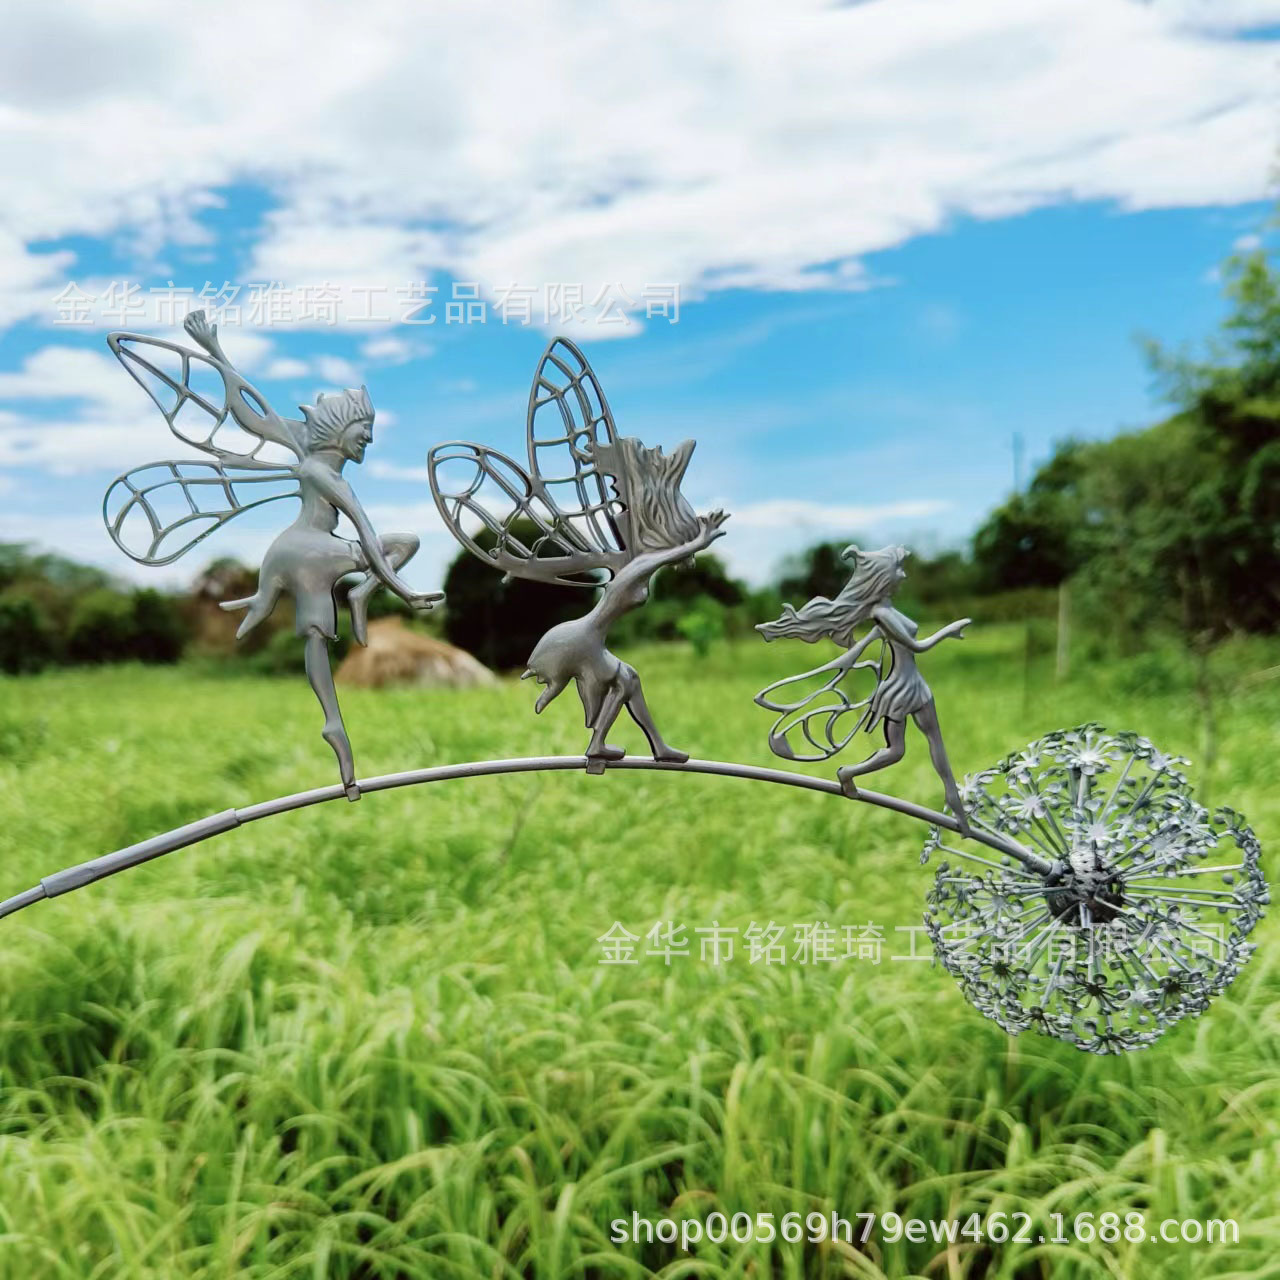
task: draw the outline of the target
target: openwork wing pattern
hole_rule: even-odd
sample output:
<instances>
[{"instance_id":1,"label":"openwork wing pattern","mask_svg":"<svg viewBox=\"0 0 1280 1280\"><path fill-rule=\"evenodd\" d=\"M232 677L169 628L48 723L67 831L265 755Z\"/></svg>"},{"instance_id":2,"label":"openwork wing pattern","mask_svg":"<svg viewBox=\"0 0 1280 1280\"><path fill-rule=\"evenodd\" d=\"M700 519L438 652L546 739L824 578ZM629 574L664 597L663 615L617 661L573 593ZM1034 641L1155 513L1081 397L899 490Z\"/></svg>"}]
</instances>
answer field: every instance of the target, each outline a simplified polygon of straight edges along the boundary
<instances>
[{"instance_id":1,"label":"openwork wing pattern","mask_svg":"<svg viewBox=\"0 0 1280 1280\"><path fill-rule=\"evenodd\" d=\"M628 541L625 486L607 469L617 438L613 420L595 374L577 347L563 338L550 344L539 364L529 396L526 429L529 470L498 450L464 441L436 445L429 454L430 484L440 514L460 544L508 575L573 586L599 587L601 570L613 575L641 549ZM477 539L482 529L490 532L496 544L486 548Z\"/></svg>"},{"instance_id":2,"label":"openwork wing pattern","mask_svg":"<svg viewBox=\"0 0 1280 1280\"><path fill-rule=\"evenodd\" d=\"M780 715L769 731L769 748L781 758L801 762L818 762L832 758L844 749L869 719L874 692L882 676L883 644L879 660L849 661L847 654L820 668L778 681L754 696L757 704ZM857 669L874 673L863 696L855 696L859 691L845 687L846 679ZM811 691L792 701L779 700L778 691L800 692L807 687ZM815 688L812 683L825 676Z\"/></svg>"},{"instance_id":3,"label":"openwork wing pattern","mask_svg":"<svg viewBox=\"0 0 1280 1280\"><path fill-rule=\"evenodd\" d=\"M938 957L978 1010L1014 1035L1030 1027L1095 1053L1117 1053L1151 1044L1174 1022L1200 1013L1231 982L1255 948L1247 939L1270 900L1254 833L1228 808L1212 814L1195 800L1179 758L1162 754L1144 737L1088 726L1049 735L991 769L967 778L961 790L974 830L1014 839L1042 852L1052 869L1044 876L1005 857L998 863L956 846L947 832L933 828L921 859L942 855L924 919Z\"/></svg>"},{"instance_id":4,"label":"openwork wing pattern","mask_svg":"<svg viewBox=\"0 0 1280 1280\"><path fill-rule=\"evenodd\" d=\"M561 337L550 344L537 369L530 395L527 419L528 472L500 451L468 442L451 442L433 447L429 456L430 484L441 516L461 544L508 575L567 585L599 587L601 569L612 575L642 552L662 552L694 541L702 530L698 517L679 489L695 445L687 440L669 455L632 437L619 437L597 379L577 346ZM482 528L494 536L495 546L486 549L476 538ZM490 503L510 504L504 516L495 515Z\"/></svg>"},{"instance_id":5,"label":"openwork wing pattern","mask_svg":"<svg viewBox=\"0 0 1280 1280\"><path fill-rule=\"evenodd\" d=\"M431 490L439 512L455 538L472 553L508 575L564 585L600 586L599 570L617 571L630 557L625 550L598 546L591 538L600 509L563 511L552 499L540 479L529 475L518 463L495 449L467 442L452 442L435 446L428 455ZM478 539L482 529L493 535L494 545L486 548ZM505 509L505 514L495 514L495 508Z\"/></svg>"},{"instance_id":6,"label":"openwork wing pattern","mask_svg":"<svg viewBox=\"0 0 1280 1280\"><path fill-rule=\"evenodd\" d=\"M141 466L114 481L105 495L103 513L108 532L118 547L134 560L155 567L173 562L240 513L282 498L299 496L299 484L293 472L287 468L241 470L219 462L191 461L166 461Z\"/></svg>"},{"instance_id":7,"label":"openwork wing pattern","mask_svg":"<svg viewBox=\"0 0 1280 1280\"><path fill-rule=\"evenodd\" d=\"M172 432L179 440L229 464L252 468L281 466L281 459L262 456L265 447L272 444L286 448L298 459L302 455L294 427L280 417L246 384L240 383L237 393L251 414L251 428L242 427L231 413L224 375L216 361L192 349L170 341L131 333L111 333L106 340L123 366L159 408Z\"/></svg>"},{"instance_id":8,"label":"openwork wing pattern","mask_svg":"<svg viewBox=\"0 0 1280 1280\"><path fill-rule=\"evenodd\" d=\"M530 473L536 478L547 501L554 509L575 514L591 544L603 551L620 551L628 549L620 495L611 495L599 448L617 442L616 426L597 378L580 349L568 339L558 338L549 345L540 362L531 387L527 413L527 444Z\"/></svg>"}]
</instances>

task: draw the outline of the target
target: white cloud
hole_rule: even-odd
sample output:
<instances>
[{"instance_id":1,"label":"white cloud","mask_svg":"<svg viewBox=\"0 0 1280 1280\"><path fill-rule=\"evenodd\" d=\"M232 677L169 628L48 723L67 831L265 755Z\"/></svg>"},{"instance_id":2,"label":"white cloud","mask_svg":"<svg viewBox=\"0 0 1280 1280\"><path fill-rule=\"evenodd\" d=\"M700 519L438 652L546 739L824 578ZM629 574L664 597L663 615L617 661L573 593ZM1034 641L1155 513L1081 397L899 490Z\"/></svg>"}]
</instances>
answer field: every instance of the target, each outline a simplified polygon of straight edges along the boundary
<instances>
[{"instance_id":1,"label":"white cloud","mask_svg":"<svg viewBox=\"0 0 1280 1280\"><path fill-rule=\"evenodd\" d=\"M0 372L0 407L0 438L0 466L41 468L63 475L104 467L124 467L147 460L139 451L154 448L153 457L167 457L180 448L154 404L109 351L85 346L50 345L31 353L17 371ZM269 358L272 340L256 333L239 333L233 341L234 360L250 371ZM27 402L35 402L38 413L26 408Z\"/></svg>"},{"instance_id":2,"label":"white cloud","mask_svg":"<svg viewBox=\"0 0 1280 1280\"><path fill-rule=\"evenodd\" d=\"M384 334L368 340L360 345L360 354L371 362L387 364L402 364L414 359L430 355L432 351L430 344L410 341L392 334Z\"/></svg>"},{"instance_id":3,"label":"white cloud","mask_svg":"<svg viewBox=\"0 0 1280 1280\"><path fill-rule=\"evenodd\" d=\"M143 442L174 444L157 409L111 355L81 347L51 346L30 354L19 371L0 374L0 405L21 401L50 402L39 415L11 409L0 412L0 467L37 467L62 475L105 466L126 466L131 459L146 460L137 453ZM59 406L68 399L76 406L69 412Z\"/></svg>"},{"instance_id":4,"label":"white cloud","mask_svg":"<svg viewBox=\"0 0 1280 1280\"><path fill-rule=\"evenodd\" d=\"M716 0L516 6L485 0L442 0L429 8L392 0L345 8L238 0L197 11L152 0L108 7L82 0L53 10L24 5L8 16L0 64L0 167L7 179L0 231L0 325L48 310L49 284L74 270L64 255L40 254L39 245L62 235L109 236L156 254L201 239L200 215L228 183L263 182L276 200L250 247L246 277L363 290L389 326L404 309L395 289L441 268L489 286L620 285L636 298L647 284L680 282L688 298L714 288L864 287L859 256L942 226L954 215L997 216L1065 200L1111 199L1125 208L1239 202L1264 196L1276 146L1279 97L1273 42L1223 38L1280 19L1280 4L1262 0L902 0L838 7L821 0Z\"/></svg>"},{"instance_id":5,"label":"white cloud","mask_svg":"<svg viewBox=\"0 0 1280 1280\"><path fill-rule=\"evenodd\" d=\"M429 483L430 478L430 468L426 466L407 466L380 460L373 460L366 464L367 471L373 478L386 480Z\"/></svg>"},{"instance_id":6,"label":"white cloud","mask_svg":"<svg viewBox=\"0 0 1280 1280\"><path fill-rule=\"evenodd\" d=\"M283 380L303 377L309 373L311 367L307 361L294 357L282 356L274 359L265 367L264 374L267 378Z\"/></svg>"},{"instance_id":7,"label":"white cloud","mask_svg":"<svg viewBox=\"0 0 1280 1280\"><path fill-rule=\"evenodd\" d=\"M331 355L322 355L315 358L313 365L315 372L327 382L344 386L359 386L362 380L360 372L352 362L342 357Z\"/></svg>"},{"instance_id":8,"label":"white cloud","mask_svg":"<svg viewBox=\"0 0 1280 1280\"><path fill-rule=\"evenodd\" d=\"M949 503L936 500L912 500L886 504L827 504L801 499L780 499L747 504L733 513L734 526L762 529L802 529L806 535L825 530L838 534L840 530L859 529L889 521L931 517L947 509Z\"/></svg>"}]
</instances>

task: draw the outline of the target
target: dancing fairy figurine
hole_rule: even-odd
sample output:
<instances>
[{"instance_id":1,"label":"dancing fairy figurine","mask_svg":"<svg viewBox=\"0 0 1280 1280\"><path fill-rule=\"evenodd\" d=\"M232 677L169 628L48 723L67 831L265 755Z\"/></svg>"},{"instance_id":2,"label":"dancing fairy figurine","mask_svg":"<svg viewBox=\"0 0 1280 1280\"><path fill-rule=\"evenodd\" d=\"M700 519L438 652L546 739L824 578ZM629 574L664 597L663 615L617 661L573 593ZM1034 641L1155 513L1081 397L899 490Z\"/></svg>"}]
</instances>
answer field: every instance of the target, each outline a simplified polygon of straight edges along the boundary
<instances>
[{"instance_id":1,"label":"dancing fairy figurine","mask_svg":"<svg viewBox=\"0 0 1280 1280\"><path fill-rule=\"evenodd\" d=\"M795 637L811 643L825 637L846 648L844 653L822 666L772 684L755 696L756 703L780 714L768 737L772 751L785 759L814 762L838 755L860 730L883 726L885 745L859 764L841 766L836 773L846 795L857 795L854 779L897 763L905 754L906 720L911 717L928 740L933 766L944 786L946 801L963 834L969 835L968 820L945 749L932 693L914 659L946 638L961 638L970 618L955 621L925 639L917 639L917 624L894 607L893 596L906 575L903 565L907 549L895 546L869 553L849 545L841 556L854 566L849 581L834 600L816 596L799 610L785 604L781 618L756 626L767 642L779 637ZM874 671L874 686L867 696L857 700L843 685L851 671ZM818 686L797 701L779 701L775 692L816 678ZM882 641L878 660L859 661L876 640ZM855 630L866 621L874 623L865 636L855 642ZM805 755L794 750L794 738L813 750Z\"/></svg>"},{"instance_id":2,"label":"dancing fairy figurine","mask_svg":"<svg viewBox=\"0 0 1280 1280\"><path fill-rule=\"evenodd\" d=\"M655 760L684 763L689 755L666 744L648 709L637 672L607 649L608 630L620 616L647 601L651 579L660 568L685 561L723 535L724 512L697 516L679 489L695 445L687 440L669 455L644 446L636 437L620 437L596 377L576 345L557 338L543 355L530 394L526 424L528 469L487 446L455 441L434 447L429 458L430 484L441 516L459 542L487 564L511 577L600 590L598 602L585 616L553 627L537 642L522 678L535 678L543 687L534 708L540 714L573 680L583 706L590 740L585 754L594 773L626 753L606 740L623 707L645 734ZM483 486L511 507L505 516L497 516L478 497ZM489 530L495 545L484 547L464 523ZM522 539L531 524L536 532L527 545Z\"/></svg>"},{"instance_id":3,"label":"dancing fairy figurine","mask_svg":"<svg viewBox=\"0 0 1280 1280\"><path fill-rule=\"evenodd\" d=\"M298 518L273 541L264 558L255 595L220 606L246 612L236 635L240 639L271 615L282 594L293 598L297 634L305 640L305 671L326 716L322 735L334 751L347 798L359 799L352 753L334 687L328 646L337 639L336 586L348 575L360 574L347 596L354 638L366 644L369 595L382 584L415 609L429 609L443 594L414 592L397 574L420 546L415 534L378 535L342 471L348 462L359 463L372 439L374 409L365 388L318 396L315 405L301 406L302 420L280 418L229 362L204 311L187 316L184 327L201 350L138 334L112 333L107 338L112 351L160 409L174 436L213 459L150 462L113 481L104 500L104 518L112 540L131 558L148 566L172 563L235 516L281 498L300 498ZM335 535L339 514L346 516L356 531L356 542Z\"/></svg>"}]
</instances>

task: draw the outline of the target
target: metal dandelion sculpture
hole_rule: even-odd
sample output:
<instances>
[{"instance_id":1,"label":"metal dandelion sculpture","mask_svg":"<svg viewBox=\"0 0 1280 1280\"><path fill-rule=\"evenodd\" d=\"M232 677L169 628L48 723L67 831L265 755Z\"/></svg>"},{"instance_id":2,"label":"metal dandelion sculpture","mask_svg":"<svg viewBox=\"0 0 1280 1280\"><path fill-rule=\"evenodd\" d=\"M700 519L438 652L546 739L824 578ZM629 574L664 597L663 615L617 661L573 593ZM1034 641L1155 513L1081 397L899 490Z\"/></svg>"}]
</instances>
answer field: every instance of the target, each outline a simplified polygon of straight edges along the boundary
<instances>
[{"instance_id":1,"label":"metal dandelion sculpture","mask_svg":"<svg viewBox=\"0 0 1280 1280\"><path fill-rule=\"evenodd\" d=\"M1200 1013L1233 980L1255 948L1247 939L1269 901L1255 835L1239 816L1225 807L1212 814L1194 799L1181 768L1187 761L1163 754L1146 738L1090 726L1050 734L989 770L967 778L961 790L973 826L1035 848L1051 865L1041 874L1010 856L995 860L957 846L943 829L932 829L921 860L940 859L924 919L938 957L976 1008L1014 1035L1029 1028L1069 1041L1091 1053L1112 1053L1150 1045L1179 1020Z\"/></svg>"}]
</instances>

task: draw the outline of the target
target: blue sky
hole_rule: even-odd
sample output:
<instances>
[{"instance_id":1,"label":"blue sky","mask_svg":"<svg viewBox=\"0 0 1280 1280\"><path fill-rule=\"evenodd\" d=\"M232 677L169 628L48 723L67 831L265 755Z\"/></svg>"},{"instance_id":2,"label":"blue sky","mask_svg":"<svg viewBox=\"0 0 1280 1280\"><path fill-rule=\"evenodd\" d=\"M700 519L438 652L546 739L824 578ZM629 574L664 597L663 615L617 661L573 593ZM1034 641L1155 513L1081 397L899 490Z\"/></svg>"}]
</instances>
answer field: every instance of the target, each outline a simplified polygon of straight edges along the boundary
<instances>
[{"instance_id":1,"label":"blue sky","mask_svg":"<svg viewBox=\"0 0 1280 1280\"><path fill-rule=\"evenodd\" d=\"M380 413L374 446L353 480L380 528L418 531L425 546L408 577L433 588L454 549L431 504L422 466L432 442L467 437L520 456L529 379L554 326L503 324L491 307L505 280L542 292L553 281L641 293L663 282L681 286L680 319L570 326L600 375L621 430L657 445L699 439L685 488L699 509L721 504L737 514L717 549L741 575L762 581L783 555L817 539L865 536L929 547L958 544L1012 487L1015 433L1030 469L1064 436L1102 437L1158 418L1136 335L1175 344L1205 339L1223 312L1215 267L1263 232L1279 116L1278 4L1051 0L1035 7L994 0L874 0L851 11L801 3L785 30L767 5L654 6L650 13L553 1L544 22L489 40L481 6L443 5L422 23L411 6L377 5L350 31L335 18L300 42L288 15L232 6L207 39L239 24L240 43L293 58L277 77L245 71L215 94L185 67L159 64L170 14L142 3L121 16L86 7L75 33L18 21L9 63L0 55L0 155L17 193L0 216L0 539L28 539L147 581L183 581L219 552L255 558L286 510L229 527L170 570L139 570L115 551L99 521L101 495L112 475L155 458L189 455L104 347L108 327L174 332L150 294L143 313L121 327L102 300L109 280L199 288L280 280L293 290L332 281L346 299L342 323L224 324L224 346L283 413L322 389L366 381ZM392 313L396 286L420 279L438 287L433 326L355 320L371 289ZM64 53L87 69L62 101L39 80L39 60L66 33ZM488 322L446 325L444 305L455 282L476 282ZM59 324L53 299L72 280L95 297L90 325ZM471 70L442 85L422 78L420 54L444 46ZM611 53L618 78L602 101L590 80ZM583 49L538 33L586 26Z\"/></svg>"}]
</instances>

